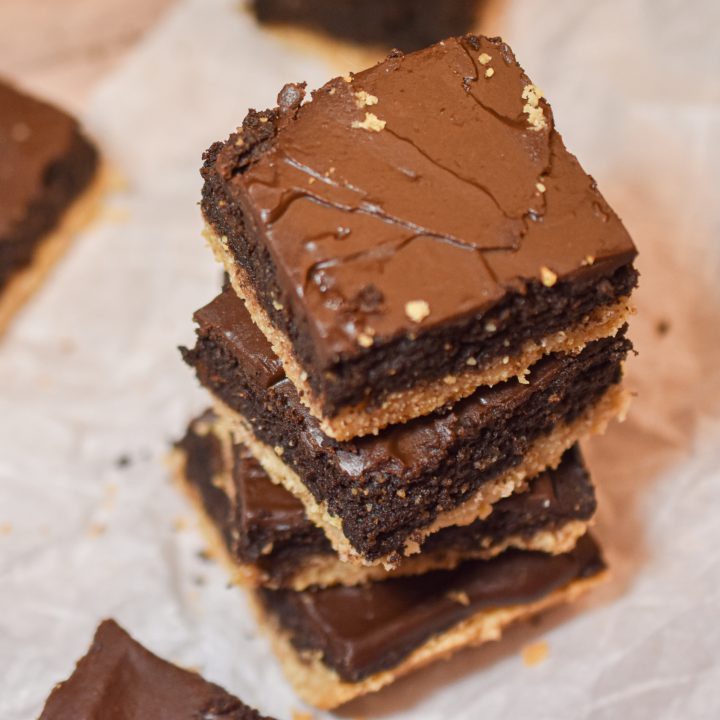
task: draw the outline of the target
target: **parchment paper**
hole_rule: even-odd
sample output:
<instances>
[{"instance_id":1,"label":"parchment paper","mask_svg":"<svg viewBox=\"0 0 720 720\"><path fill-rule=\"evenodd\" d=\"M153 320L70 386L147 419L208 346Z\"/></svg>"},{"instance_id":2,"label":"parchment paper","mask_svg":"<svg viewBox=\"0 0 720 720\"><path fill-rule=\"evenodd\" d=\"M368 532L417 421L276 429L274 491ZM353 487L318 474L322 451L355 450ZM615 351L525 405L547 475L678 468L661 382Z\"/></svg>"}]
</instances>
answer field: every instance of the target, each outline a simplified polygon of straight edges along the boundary
<instances>
[{"instance_id":1,"label":"parchment paper","mask_svg":"<svg viewBox=\"0 0 720 720\"><path fill-rule=\"evenodd\" d=\"M35 718L54 683L68 676L101 617L114 616L154 652L201 672L267 713L284 719L300 707L250 617L241 591L228 587L223 570L197 557L202 544L189 508L173 489L162 462L169 443L206 401L175 347L192 341L191 312L215 294L221 274L199 236L200 151L238 125L248 107L269 107L284 82L305 79L312 88L343 69L334 58L258 30L233 0L183 0L97 92L84 119L125 183L109 197L101 219L83 235L62 266L0 344L0 719ZM717 0L519 0L492 3L482 30L504 36L553 103L558 127L628 226L640 247L642 279L631 334L640 355L628 365L628 381L637 394L629 420L586 447L602 503L597 528L615 574L612 583L576 608L553 612L536 625L516 629L499 645L462 653L342 712L347 717L625 719L715 718L720 716L720 296L720 145L720 63ZM522 647L544 640L550 653L544 663L528 668L521 659Z\"/></svg>"}]
</instances>

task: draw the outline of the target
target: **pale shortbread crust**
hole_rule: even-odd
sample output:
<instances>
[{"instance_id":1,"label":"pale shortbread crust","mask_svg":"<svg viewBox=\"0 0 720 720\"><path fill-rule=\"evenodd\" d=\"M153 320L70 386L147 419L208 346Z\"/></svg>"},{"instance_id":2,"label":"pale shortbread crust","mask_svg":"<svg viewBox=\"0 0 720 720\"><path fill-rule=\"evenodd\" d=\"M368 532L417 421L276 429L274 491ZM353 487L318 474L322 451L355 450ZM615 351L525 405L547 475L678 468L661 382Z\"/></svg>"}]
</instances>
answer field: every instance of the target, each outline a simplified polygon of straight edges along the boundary
<instances>
[{"instance_id":1,"label":"pale shortbread crust","mask_svg":"<svg viewBox=\"0 0 720 720\"><path fill-rule=\"evenodd\" d=\"M390 393L379 407L368 408L364 403L344 408L335 416L327 417L323 414L321 402L309 385L307 373L296 358L291 341L273 322L260 303L253 285L244 269L237 263L228 248L226 236L218 237L210 227L206 226L204 235L217 260L223 265L229 276L234 290L244 302L251 317L270 343L274 352L283 364L284 372L296 388L302 402L320 422L323 432L330 437L342 441L377 432L388 425L404 423L413 418L428 414L448 403L453 403L472 394L479 386L491 386L513 377L524 381L532 365L545 355L556 352L577 354L590 342L615 335L633 312L626 297L611 305L598 308L577 325L552 334L539 341L528 341L519 354L507 356L487 367L469 366L463 371L435 380L418 382L410 389Z\"/></svg>"},{"instance_id":2,"label":"pale shortbread crust","mask_svg":"<svg viewBox=\"0 0 720 720\"><path fill-rule=\"evenodd\" d=\"M420 552L421 544L427 536L447 526L468 524L489 515L495 502L525 488L528 480L547 468L557 468L565 451L587 434L602 434L612 418L624 419L631 396L621 385L614 385L606 391L597 403L572 423L557 425L552 432L536 441L525 455L522 463L483 485L473 497L456 508L440 513L430 526L415 531L405 544L403 555L411 555ZM343 533L341 519L329 513L325 502L319 503L294 471L284 463L275 450L257 439L249 423L239 414L214 397L214 405L221 422L232 432L236 440L247 446L273 482L282 485L301 501L310 520L323 530L342 561L363 565L382 565L389 570L394 569L401 559L390 555L371 561L361 556L351 545Z\"/></svg>"},{"instance_id":3,"label":"pale shortbread crust","mask_svg":"<svg viewBox=\"0 0 720 720\"><path fill-rule=\"evenodd\" d=\"M451 570L466 560L492 558L509 548L558 554L569 552L574 548L577 540L585 534L588 526L587 521L571 520L555 530L540 530L531 536L513 535L499 543L481 542L477 549L463 552L452 550L425 553L404 559L396 569L389 571L378 565L368 567L342 562L336 555L320 554L306 557L294 575L281 585L277 585L258 567L250 563L242 563L231 556L217 527L205 511L200 493L186 478L185 469L186 456L182 449L175 448L168 459L176 483L195 508L206 543L208 554L225 567L233 582L249 588L266 587L275 589L281 587L300 592L310 587L326 587L340 584L350 586L397 577L422 574L434 570ZM226 480L218 478L216 485L224 490L227 485Z\"/></svg>"},{"instance_id":4,"label":"pale shortbread crust","mask_svg":"<svg viewBox=\"0 0 720 720\"><path fill-rule=\"evenodd\" d=\"M491 640L499 640L506 625L530 617L559 604L572 602L606 578L608 571L603 571L592 577L574 580L564 587L532 603L480 611L449 630L433 637L421 645L395 667L372 675L355 683L342 680L336 672L324 665L318 652L299 653L292 645L288 635L273 616L262 608L260 601L252 596L252 603L262 628L269 636L275 652L287 677L297 693L303 700L321 709L332 709L353 699L376 691L392 683L400 677L438 660L445 659L461 649L480 645Z\"/></svg>"},{"instance_id":5,"label":"pale shortbread crust","mask_svg":"<svg viewBox=\"0 0 720 720\"><path fill-rule=\"evenodd\" d=\"M85 228L96 215L100 207L100 201L108 187L108 169L101 165L96 171L90 183L64 211L57 224L43 238L35 249L31 263L14 275L0 294L0 335L6 330L14 316L36 291L68 249L75 236Z\"/></svg>"}]
</instances>

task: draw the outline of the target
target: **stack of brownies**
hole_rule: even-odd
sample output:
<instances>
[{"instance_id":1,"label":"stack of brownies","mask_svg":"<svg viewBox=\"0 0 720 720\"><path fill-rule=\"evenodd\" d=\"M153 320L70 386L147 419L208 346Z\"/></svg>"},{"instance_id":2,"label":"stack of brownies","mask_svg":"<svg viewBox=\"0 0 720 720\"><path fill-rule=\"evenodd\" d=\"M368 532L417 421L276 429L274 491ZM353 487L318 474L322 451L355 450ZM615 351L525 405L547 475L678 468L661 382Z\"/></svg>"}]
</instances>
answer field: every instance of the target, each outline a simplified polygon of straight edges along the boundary
<instances>
[{"instance_id":1,"label":"stack of brownies","mask_svg":"<svg viewBox=\"0 0 720 720\"><path fill-rule=\"evenodd\" d=\"M226 142L214 144L205 155L202 207L210 245L230 277L220 296L196 313L197 344L183 355L213 397L214 409L192 423L176 452L182 482L200 508L216 548L251 594L288 675L303 699L329 709L461 648L497 638L505 624L579 595L601 578L605 567L599 550L586 531L595 509L594 491L576 443L626 411L627 393L621 388L622 364L631 346L625 335L630 295L636 284L635 247L620 221L555 130L551 108L501 40L466 35L409 55L394 53L374 68L328 82L306 103L304 85L286 85L274 110L251 112Z\"/></svg>"}]
</instances>

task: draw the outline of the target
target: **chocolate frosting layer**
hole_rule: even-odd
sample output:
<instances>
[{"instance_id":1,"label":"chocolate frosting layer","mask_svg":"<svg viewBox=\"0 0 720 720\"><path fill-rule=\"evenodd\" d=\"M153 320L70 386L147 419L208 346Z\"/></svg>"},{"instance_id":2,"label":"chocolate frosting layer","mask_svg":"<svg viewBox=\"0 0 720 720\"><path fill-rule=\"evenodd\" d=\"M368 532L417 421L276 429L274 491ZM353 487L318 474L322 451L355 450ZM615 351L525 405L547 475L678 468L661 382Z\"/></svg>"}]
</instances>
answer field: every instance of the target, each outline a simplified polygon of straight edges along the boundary
<instances>
[{"instance_id":1,"label":"chocolate frosting layer","mask_svg":"<svg viewBox=\"0 0 720 720\"><path fill-rule=\"evenodd\" d=\"M567 294L570 286L590 286L631 264L637 252L624 227L555 130L551 108L525 74L507 45L496 39L470 36L450 39L411 55L395 54L373 68L345 78L335 78L313 94L312 102L302 104L303 86L287 86L278 98L278 110L249 117L245 127L207 155L205 215L232 247L259 243L273 276L255 266L247 248L237 256L256 283L269 313L301 348L307 368L342 372L336 365L377 351L389 341L420 338L450 324L475 323L512 294L540 288L549 296ZM475 337L472 351L478 352L487 338ZM223 183L222 206L214 185ZM319 386L333 381L310 377ZM275 297L264 296L270 283Z\"/></svg>"},{"instance_id":2,"label":"chocolate frosting layer","mask_svg":"<svg viewBox=\"0 0 720 720\"><path fill-rule=\"evenodd\" d=\"M272 582L280 585L301 570L308 557L334 553L324 533L307 518L302 503L281 486L274 484L243 444L234 447L232 468L224 468L221 448L214 431L205 429L214 421L210 412L191 423L185 436L178 444L186 459L186 480L199 491L206 511L224 538L228 550L239 562L257 564ZM425 554L450 550L471 552L494 545L511 536L530 537L539 530L553 530L572 520L590 520L596 507L594 490L577 445L565 454L557 469L543 472L532 480L527 492L515 494L495 504L491 515L470 525L445 528L429 538L423 548ZM232 487L223 492L217 480L221 472L232 477Z\"/></svg>"},{"instance_id":3,"label":"chocolate frosting layer","mask_svg":"<svg viewBox=\"0 0 720 720\"><path fill-rule=\"evenodd\" d=\"M112 620L106 620L98 627L90 650L78 663L74 672L70 678L56 686L46 703L40 720L264 720L262 716L217 685L206 681L197 674L180 668L165 661L148 651Z\"/></svg>"},{"instance_id":4,"label":"chocolate frosting layer","mask_svg":"<svg viewBox=\"0 0 720 720\"><path fill-rule=\"evenodd\" d=\"M62 211L89 182L97 165L96 151L82 135L76 121L61 110L22 93L0 80L0 288L8 281L12 273L29 263L36 245L44 233L53 227Z\"/></svg>"},{"instance_id":5,"label":"chocolate frosting layer","mask_svg":"<svg viewBox=\"0 0 720 720\"><path fill-rule=\"evenodd\" d=\"M552 355L534 366L527 385L514 380L489 388L482 388L451 408L383 430L379 434L341 443L323 435L317 420L302 405L293 386L287 378L277 379L281 367L264 337L251 320L242 302L229 289L196 314L199 339L196 349L183 351L186 361L195 368L202 383L230 407L245 416L258 438L268 446L282 448L282 460L294 470L319 502L326 502L330 512L343 520L343 532L358 552L373 560L400 549L418 528L428 527L439 513L456 507L476 493L480 486L521 462L531 443L552 431L559 422L570 422L592 406L621 376L620 364L630 345L622 336L590 343L578 356Z\"/></svg>"},{"instance_id":6,"label":"chocolate frosting layer","mask_svg":"<svg viewBox=\"0 0 720 720\"><path fill-rule=\"evenodd\" d=\"M584 536L570 553L555 556L539 553L510 550L489 561L468 561L452 571L436 571L422 575L353 587L342 586L299 592L260 589L258 595L266 610L275 617L297 650L319 652L325 665L338 673L343 680L355 682L375 673L395 666L432 636L440 634L481 611L533 602L577 579L591 577L605 567L598 547L590 536Z\"/></svg>"}]
</instances>

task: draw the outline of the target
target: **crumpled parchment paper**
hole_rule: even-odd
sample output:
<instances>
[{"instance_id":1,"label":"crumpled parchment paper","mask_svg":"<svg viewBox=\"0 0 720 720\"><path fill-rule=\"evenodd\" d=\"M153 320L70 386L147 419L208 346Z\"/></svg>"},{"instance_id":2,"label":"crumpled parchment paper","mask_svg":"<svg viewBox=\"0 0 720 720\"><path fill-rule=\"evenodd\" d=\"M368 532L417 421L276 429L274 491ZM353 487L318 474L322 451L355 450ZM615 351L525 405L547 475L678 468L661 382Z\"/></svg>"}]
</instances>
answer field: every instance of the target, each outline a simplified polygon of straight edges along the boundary
<instances>
[{"instance_id":1,"label":"crumpled parchment paper","mask_svg":"<svg viewBox=\"0 0 720 720\"><path fill-rule=\"evenodd\" d=\"M202 544L189 508L173 488L162 462L169 443L207 401L175 347L192 341L191 312L214 296L221 274L200 236L198 167L202 150L239 124L248 107L270 107L284 82L306 79L313 88L344 69L331 56L258 30L233 0L181 0L113 75L102 82L84 118L123 181L108 198L100 219L83 234L56 274L0 343L0 719L35 718L54 683L69 675L101 618L113 615L144 644L170 660L195 668L268 714L285 718L302 706L285 682L238 589L228 587L224 571L197 556ZM638 393L628 421L586 445L602 503L597 528L614 573L612 582L576 607L550 613L537 624L513 629L502 643L461 654L342 711L343 716L399 718L695 719L720 717L720 519L720 146L720 5L714 0L494 0L483 17L483 31L508 39L533 80L549 95L560 131L626 223L640 248L641 287L631 330L639 355L628 364L628 384ZM522 647L547 642L548 658L531 668L522 662Z\"/></svg>"}]
</instances>

